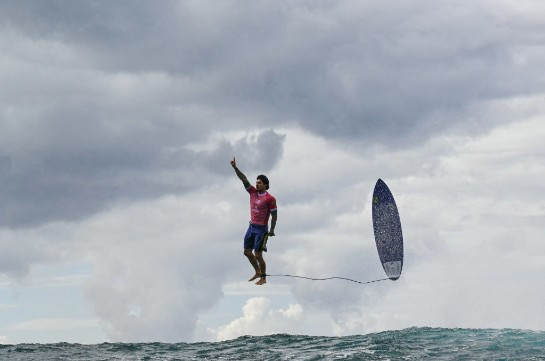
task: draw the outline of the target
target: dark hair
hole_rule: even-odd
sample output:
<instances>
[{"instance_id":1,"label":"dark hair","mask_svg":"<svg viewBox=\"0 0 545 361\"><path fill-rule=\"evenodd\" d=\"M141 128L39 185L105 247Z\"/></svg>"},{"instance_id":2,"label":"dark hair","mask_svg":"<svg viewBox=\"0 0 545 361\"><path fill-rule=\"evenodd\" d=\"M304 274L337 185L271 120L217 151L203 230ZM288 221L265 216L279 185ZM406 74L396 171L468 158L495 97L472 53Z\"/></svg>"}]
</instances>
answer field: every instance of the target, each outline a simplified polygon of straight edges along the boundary
<instances>
[{"instance_id":1,"label":"dark hair","mask_svg":"<svg viewBox=\"0 0 545 361\"><path fill-rule=\"evenodd\" d=\"M270 189L269 188L269 182L268 178L264 175L263 176L262 174L257 176L257 179L262 181L265 185L266 186L266 190Z\"/></svg>"}]
</instances>

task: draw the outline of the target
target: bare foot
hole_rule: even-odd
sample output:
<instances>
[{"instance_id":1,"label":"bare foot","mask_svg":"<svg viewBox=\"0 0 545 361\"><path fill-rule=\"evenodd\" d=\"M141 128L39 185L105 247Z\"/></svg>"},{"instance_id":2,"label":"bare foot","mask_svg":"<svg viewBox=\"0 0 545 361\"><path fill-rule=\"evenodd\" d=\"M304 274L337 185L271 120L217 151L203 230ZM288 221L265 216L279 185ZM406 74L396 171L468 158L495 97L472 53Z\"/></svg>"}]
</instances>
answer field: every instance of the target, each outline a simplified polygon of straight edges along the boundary
<instances>
[{"instance_id":1,"label":"bare foot","mask_svg":"<svg viewBox=\"0 0 545 361\"><path fill-rule=\"evenodd\" d=\"M249 282L253 281L258 278L260 278L260 274L256 273L253 277L248 280Z\"/></svg>"},{"instance_id":2,"label":"bare foot","mask_svg":"<svg viewBox=\"0 0 545 361\"><path fill-rule=\"evenodd\" d=\"M264 285L266 282L266 277L262 277L259 281L254 284L258 285Z\"/></svg>"}]
</instances>

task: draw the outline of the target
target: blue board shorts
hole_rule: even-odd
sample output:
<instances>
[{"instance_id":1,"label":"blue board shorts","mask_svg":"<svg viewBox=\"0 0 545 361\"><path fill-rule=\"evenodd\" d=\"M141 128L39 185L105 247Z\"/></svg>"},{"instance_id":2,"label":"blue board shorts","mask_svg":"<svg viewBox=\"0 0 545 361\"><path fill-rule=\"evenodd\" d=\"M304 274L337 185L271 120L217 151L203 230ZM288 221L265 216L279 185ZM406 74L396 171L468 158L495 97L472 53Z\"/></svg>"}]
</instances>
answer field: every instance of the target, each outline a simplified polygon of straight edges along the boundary
<instances>
[{"instance_id":1,"label":"blue board shorts","mask_svg":"<svg viewBox=\"0 0 545 361\"><path fill-rule=\"evenodd\" d=\"M268 238L268 225L258 225L250 223L248 229L244 238L244 249L252 249L258 252L267 251L266 245Z\"/></svg>"}]
</instances>

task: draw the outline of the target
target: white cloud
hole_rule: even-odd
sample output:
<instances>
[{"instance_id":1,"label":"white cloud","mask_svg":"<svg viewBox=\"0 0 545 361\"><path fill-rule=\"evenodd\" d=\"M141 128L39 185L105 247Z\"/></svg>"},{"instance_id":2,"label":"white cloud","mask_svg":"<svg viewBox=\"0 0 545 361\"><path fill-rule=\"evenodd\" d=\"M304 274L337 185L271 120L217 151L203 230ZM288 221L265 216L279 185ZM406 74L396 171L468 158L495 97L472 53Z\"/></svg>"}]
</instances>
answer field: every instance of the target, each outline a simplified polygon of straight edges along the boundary
<instances>
[{"instance_id":1,"label":"white cloud","mask_svg":"<svg viewBox=\"0 0 545 361\"><path fill-rule=\"evenodd\" d=\"M161 200L139 204L96 217L87 224L90 249L87 254L92 254L93 272L85 288L87 297L105 324L112 339L128 341L160 340L173 342L191 337L199 313L214 305L221 296L221 284L233 269L234 258L239 255L239 247L225 241L236 238L228 217L231 207L227 202L224 207L217 203L215 194L213 190L181 198L169 197Z\"/></svg>"},{"instance_id":2,"label":"white cloud","mask_svg":"<svg viewBox=\"0 0 545 361\"><path fill-rule=\"evenodd\" d=\"M302 315L302 307L297 304L290 305L285 309L272 309L270 301L264 297L255 297L248 300L243 308L243 315L228 324L221 327L216 331L218 341L226 340L235 338L245 335L254 335L256 336L277 333L283 333L287 329L293 330L297 328L297 324L301 321Z\"/></svg>"}]
</instances>

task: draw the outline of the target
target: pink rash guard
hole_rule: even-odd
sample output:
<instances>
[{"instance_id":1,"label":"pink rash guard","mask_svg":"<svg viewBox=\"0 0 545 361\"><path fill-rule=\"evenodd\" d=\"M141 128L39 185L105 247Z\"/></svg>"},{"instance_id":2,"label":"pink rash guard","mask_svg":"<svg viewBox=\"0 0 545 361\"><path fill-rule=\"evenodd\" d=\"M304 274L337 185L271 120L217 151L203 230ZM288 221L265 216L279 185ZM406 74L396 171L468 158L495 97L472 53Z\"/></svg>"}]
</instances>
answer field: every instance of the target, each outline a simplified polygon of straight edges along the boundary
<instances>
[{"instance_id":1,"label":"pink rash guard","mask_svg":"<svg viewBox=\"0 0 545 361\"><path fill-rule=\"evenodd\" d=\"M250 223L257 225L263 225L267 226L269 218L271 212L276 211L277 207L275 198L267 192L259 193L254 186L251 186L246 189L250 195L250 208L251 218Z\"/></svg>"}]
</instances>

